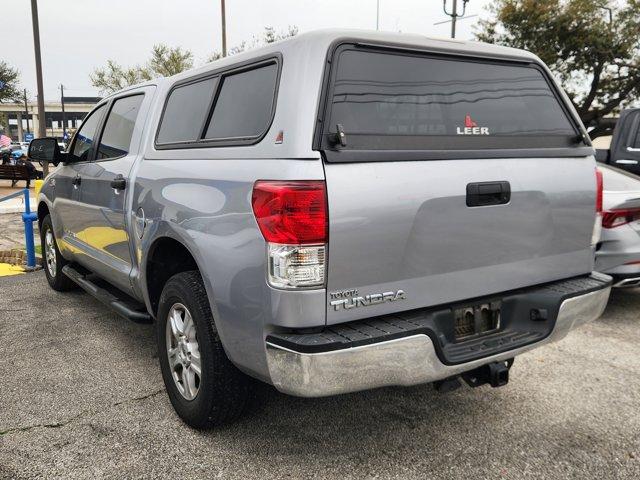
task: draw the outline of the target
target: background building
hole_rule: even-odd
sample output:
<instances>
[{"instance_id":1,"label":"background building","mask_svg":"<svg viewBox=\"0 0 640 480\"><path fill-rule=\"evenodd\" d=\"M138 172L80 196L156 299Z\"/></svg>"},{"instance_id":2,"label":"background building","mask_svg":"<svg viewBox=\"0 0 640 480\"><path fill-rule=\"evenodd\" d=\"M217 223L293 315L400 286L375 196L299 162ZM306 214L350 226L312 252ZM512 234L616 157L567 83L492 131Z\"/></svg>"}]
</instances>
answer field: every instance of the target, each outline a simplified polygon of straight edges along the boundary
<instances>
[{"instance_id":1,"label":"background building","mask_svg":"<svg viewBox=\"0 0 640 480\"><path fill-rule=\"evenodd\" d=\"M5 134L18 141L24 141L24 134L28 132L35 133L36 137L41 136L37 130L38 125L37 102L27 102L27 109L25 113L25 104L17 102L0 104L0 112L8 116L9 128ZM78 128L83 119L100 99L100 97L64 97L64 116L67 131L71 132ZM43 136L52 136L62 139L63 135L63 115L61 102L45 102L45 116L46 132Z\"/></svg>"}]
</instances>

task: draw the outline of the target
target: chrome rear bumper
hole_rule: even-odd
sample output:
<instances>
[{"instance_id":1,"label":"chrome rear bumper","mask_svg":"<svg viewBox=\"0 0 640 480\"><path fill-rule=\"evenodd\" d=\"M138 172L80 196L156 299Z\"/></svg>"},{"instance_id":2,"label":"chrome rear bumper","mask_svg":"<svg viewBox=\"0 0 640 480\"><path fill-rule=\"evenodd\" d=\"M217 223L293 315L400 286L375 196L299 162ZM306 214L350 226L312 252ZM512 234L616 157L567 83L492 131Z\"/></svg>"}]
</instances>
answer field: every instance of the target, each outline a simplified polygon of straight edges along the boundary
<instances>
[{"instance_id":1,"label":"chrome rear bumper","mask_svg":"<svg viewBox=\"0 0 640 480\"><path fill-rule=\"evenodd\" d=\"M625 287L629 288L634 287L639 287L640 285L640 276L636 277L630 278L623 278L615 280L614 281L613 287L616 288L621 288Z\"/></svg>"},{"instance_id":2,"label":"chrome rear bumper","mask_svg":"<svg viewBox=\"0 0 640 480\"><path fill-rule=\"evenodd\" d=\"M387 386L406 386L432 382L462 373L492 362L503 361L544 344L562 339L570 330L599 317L606 307L611 287L607 286L599 290L570 298L562 302L553 330L546 338L533 344L461 364L447 365L441 362L429 336L420 334L358 347L319 353L301 353L267 342L267 360L272 383L280 392L303 397L321 397Z\"/></svg>"}]
</instances>

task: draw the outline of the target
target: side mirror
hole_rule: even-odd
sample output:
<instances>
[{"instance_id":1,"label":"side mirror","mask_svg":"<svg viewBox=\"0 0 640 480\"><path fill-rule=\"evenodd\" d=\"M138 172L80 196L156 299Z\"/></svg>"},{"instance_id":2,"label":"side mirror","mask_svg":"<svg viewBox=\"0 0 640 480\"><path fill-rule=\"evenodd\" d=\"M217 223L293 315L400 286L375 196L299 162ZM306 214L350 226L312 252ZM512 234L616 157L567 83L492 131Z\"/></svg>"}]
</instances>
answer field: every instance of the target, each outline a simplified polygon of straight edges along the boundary
<instances>
[{"instance_id":1,"label":"side mirror","mask_svg":"<svg viewBox=\"0 0 640 480\"><path fill-rule=\"evenodd\" d=\"M29 145L28 154L28 158L33 161L42 162L47 162L57 166L60 162L64 161L65 154L61 153L56 139L52 137L48 137L44 138L38 138L31 141Z\"/></svg>"}]
</instances>

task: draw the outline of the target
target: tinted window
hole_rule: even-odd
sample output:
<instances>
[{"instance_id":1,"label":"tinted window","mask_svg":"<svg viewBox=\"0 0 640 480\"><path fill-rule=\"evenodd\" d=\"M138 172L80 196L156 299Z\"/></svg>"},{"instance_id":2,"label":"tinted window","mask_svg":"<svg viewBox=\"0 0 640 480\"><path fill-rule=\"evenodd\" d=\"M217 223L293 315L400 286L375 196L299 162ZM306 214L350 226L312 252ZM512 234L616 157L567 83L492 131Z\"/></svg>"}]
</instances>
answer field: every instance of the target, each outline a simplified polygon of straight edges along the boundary
<instances>
[{"instance_id":1,"label":"tinted window","mask_svg":"<svg viewBox=\"0 0 640 480\"><path fill-rule=\"evenodd\" d=\"M370 146L375 141L375 148L465 148L498 146L505 147L511 142L514 148L552 146L553 141L532 140L533 136L564 138L557 143L565 145L576 132L540 70L533 66L454 59L346 49L340 53L330 106L330 121L327 127L330 132L336 132L336 124L341 124L347 136L347 142L353 145L354 135L371 136L367 141ZM386 136L387 140L380 141L379 136ZM361 142L356 137L355 146Z\"/></svg>"},{"instance_id":2,"label":"tinted window","mask_svg":"<svg viewBox=\"0 0 640 480\"><path fill-rule=\"evenodd\" d=\"M72 151L72 155L76 156L75 161L84 161L88 160L96 134L96 130L105 109L107 105L102 105L91 113L88 115L90 115L85 121L81 128L77 131Z\"/></svg>"},{"instance_id":3,"label":"tinted window","mask_svg":"<svg viewBox=\"0 0 640 480\"><path fill-rule=\"evenodd\" d=\"M167 102L157 138L157 143L167 143L191 141L198 140L202 130L218 78L212 78L176 88L171 93Z\"/></svg>"},{"instance_id":4,"label":"tinted window","mask_svg":"<svg viewBox=\"0 0 640 480\"><path fill-rule=\"evenodd\" d=\"M635 127L635 131L631 136L631 141L629 146L633 148L640 148L640 114L636 114L629 118L625 123L632 125L633 130Z\"/></svg>"},{"instance_id":5,"label":"tinted window","mask_svg":"<svg viewBox=\"0 0 640 480\"><path fill-rule=\"evenodd\" d=\"M275 92L277 76L277 64L270 64L262 67L224 77L222 86L215 105L212 118L204 138L211 139L242 137L259 137L268 127L270 122Z\"/></svg>"},{"instance_id":6,"label":"tinted window","mask_svg":"<svg viewBox=\"0 0 640 480\"><path fill-rule=\"evenodd\" d=\"M97 159L113 158L123 156L128 154L136 120L144 97L143 95L136 95L119 99L115 101L107 118L98 149Z\"/></svg>"}]
</instances>

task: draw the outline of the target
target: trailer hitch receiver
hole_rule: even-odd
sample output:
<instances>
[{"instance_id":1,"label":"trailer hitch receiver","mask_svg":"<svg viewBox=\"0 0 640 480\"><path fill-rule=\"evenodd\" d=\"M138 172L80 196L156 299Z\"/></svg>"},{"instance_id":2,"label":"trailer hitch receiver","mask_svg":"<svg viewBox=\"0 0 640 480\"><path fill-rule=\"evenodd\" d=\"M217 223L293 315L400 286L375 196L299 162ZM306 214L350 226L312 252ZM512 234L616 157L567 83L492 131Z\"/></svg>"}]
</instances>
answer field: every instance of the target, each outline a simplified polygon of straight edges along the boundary
<instances>
[{"instance_id":1,"label":"trailer hitch receiver","mask_svg":"<svg viewBox=\"0 0 640 480\"><path fill-rule=\"evenodd\" d=\"M513 363L513 359L501 362L494 362L477 368L471 371L462 374L463 380L471 387L478 387L485 384L489 384L494 388L506 385L509 380L509 371Z\"/></svg>"}]
</instances>

